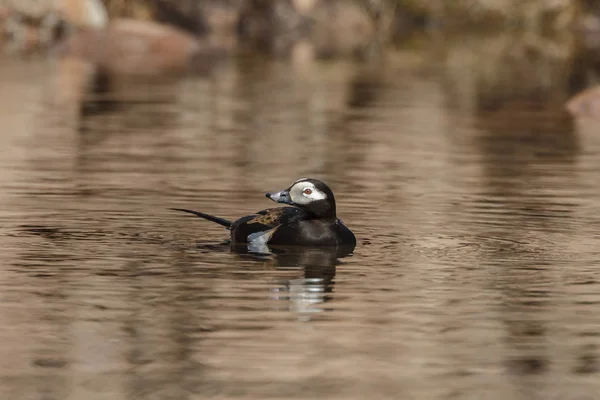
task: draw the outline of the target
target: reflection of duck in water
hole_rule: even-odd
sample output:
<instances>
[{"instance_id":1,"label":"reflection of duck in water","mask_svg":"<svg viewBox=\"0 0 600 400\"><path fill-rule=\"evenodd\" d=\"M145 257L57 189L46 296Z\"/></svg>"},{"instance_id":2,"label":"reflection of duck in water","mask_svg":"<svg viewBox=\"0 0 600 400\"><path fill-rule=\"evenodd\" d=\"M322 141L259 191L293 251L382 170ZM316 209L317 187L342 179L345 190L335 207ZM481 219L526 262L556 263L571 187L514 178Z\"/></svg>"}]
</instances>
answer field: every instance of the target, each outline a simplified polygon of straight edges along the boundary
<instances>
[{"instance_id":1,"label":"reflection of duck in water","mask_svg":"<svg viewBox=\"0 0 600 400\"><path fill-rule=\"evenodd\" d=\"M354 234L337 218L335 199L331 190L326 184L318 180L302 178L296 181L288 189L275 193L267 193L266 196L276 202L288 204L294 206L268 209L241 218L233 222L217 217L203 213L186 209L174 209L187 212L224 226L230 230L231 240L232 245L246 245L251 252L268 252L268 248L275 246L297 246L340 247L354 249L356 242Z\"/></svg>"},{"instance_id":2,"label":"reflection of duck in water","mask_svg":"<svg viewBox=\"0 0 600 400\"><path fill-rule=\"evenodd\" d=\"M155 22L129 19L116 19L109 22L104 5L98 0L60 0L58 8L67 22L77 30L68 37L60 47L61 53L79 58L92 63L99 69L107 73L147 75L159 73L178 72L203 66L221 52L201 42L197 38L175 27Z\"/></svg>"},{"instance_id":3,"label":"reflection of duck in water","mask_svg":"<svg viewBox=\"0 0 600 400\"><path fill-rule=\"evenodd\" d=\"M272 248L267 263L279 270L298 271L297 276L290 278L279 277L274 279L270 295L270 299L290 302L284 307L298 313L314 313L323 311L323 304L331 299L336 271L336 267L341 263L341 259L350 255L353 249L341 247L293 247L283 248ZM240 254L250 254L246 247L234 246L233 250ZM265 259L259 255L253 255L258 259Z\"/></svg>"}]
</instances>

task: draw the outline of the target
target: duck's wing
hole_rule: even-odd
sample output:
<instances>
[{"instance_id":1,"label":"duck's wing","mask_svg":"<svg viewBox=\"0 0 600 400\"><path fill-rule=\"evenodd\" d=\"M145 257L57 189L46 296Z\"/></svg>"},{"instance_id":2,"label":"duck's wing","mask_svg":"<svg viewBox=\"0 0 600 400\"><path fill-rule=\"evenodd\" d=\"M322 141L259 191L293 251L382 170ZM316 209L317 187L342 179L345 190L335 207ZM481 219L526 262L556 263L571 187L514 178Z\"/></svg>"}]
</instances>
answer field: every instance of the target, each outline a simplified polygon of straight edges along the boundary
<instances>
[{"instance_id":1,"label":"duck's wing","mask_svg":"<svg viewBox=\"0 0 600 400\"><path fill-rule=\"evenodd\" d=\"M290 224L296 221L304 219L308 216L306 212L298 208L292 207L283 207L279 208L272 208L263 210L251 215L243 217L235 221L230 228L232 233L232 241L235 243L248 243L261 238L267 241L270 236L279 226Z\"/></svg>"}]
</instances>

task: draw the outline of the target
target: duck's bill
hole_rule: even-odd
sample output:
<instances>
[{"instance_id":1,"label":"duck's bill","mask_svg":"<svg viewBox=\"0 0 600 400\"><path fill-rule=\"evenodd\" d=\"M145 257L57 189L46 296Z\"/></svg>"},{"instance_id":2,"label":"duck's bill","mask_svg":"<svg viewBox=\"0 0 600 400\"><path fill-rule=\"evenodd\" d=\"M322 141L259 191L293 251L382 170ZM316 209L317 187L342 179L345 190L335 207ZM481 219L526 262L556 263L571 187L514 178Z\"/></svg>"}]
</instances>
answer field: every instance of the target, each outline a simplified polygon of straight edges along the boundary
<instances>
[{"instance_id":1,"label":"duck's bill","mask_svg":"<svg viewBox=\"0 0 600 400\"><path fill-rule=\"evenodd\" d=\"M266 193L266 197L267 197L274 201L278 203L292 204L292 203L289 192L290 191L284 190L283 191L270 193L272 192L270 192Z\"/></svg>"}]
</instances>

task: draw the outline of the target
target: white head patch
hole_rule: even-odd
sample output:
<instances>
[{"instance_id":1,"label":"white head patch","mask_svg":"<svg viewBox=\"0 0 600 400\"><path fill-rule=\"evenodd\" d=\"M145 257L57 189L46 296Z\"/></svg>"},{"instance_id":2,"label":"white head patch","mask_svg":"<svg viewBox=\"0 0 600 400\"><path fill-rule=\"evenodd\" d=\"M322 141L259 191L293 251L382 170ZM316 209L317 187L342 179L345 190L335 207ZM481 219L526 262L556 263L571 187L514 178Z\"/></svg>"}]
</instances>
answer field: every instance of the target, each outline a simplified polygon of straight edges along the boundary
<instances>
[{"instance_id":1,"label":"white head patch","mask_svg":"<svg viewBox=\"0 0 600 400\"><path fill-rule=\"evenodd\" d=\"M293 202L301 205L305 205L314 201L323 200L327 199L327 195L323 192L316 188L314 184L308 181L299 180L295 182L292 186L290 190L290 197Z\"/></svg>"}]
</instances>

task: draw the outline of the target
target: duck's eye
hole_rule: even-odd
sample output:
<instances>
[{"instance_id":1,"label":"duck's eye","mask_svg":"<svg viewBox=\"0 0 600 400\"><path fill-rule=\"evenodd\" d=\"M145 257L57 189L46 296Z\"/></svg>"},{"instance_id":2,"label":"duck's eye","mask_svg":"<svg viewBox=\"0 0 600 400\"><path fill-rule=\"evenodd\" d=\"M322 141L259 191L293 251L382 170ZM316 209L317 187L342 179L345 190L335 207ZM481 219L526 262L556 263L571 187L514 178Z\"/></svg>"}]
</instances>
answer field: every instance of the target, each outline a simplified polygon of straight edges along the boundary
<instances>
[{"instance_id":1,"label":"duck's eye","mask_svg":"<svg viewBox=\"0 0 600 400\"><path fill-rule=\"evenodd\" d=\"M307 195L308 195L312 194L312 190L309 188L305 188L307 189L304 189L303 193Z\"/></svg>"}]
</instances>

